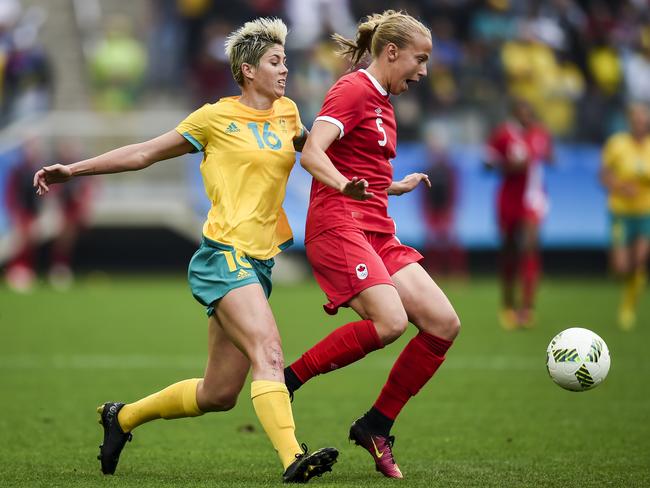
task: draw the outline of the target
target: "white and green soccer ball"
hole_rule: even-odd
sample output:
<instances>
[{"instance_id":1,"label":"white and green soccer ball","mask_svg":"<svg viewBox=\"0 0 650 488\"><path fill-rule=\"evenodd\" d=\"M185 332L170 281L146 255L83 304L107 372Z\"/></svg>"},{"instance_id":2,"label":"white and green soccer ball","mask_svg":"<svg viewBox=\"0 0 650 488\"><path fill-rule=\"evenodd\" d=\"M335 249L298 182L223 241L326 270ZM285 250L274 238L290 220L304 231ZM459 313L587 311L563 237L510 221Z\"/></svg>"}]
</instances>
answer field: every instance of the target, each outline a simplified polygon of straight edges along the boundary
<instances>
[{"instance_id":1,"label":"white and green soccer ball","mask_svg":"<svg viewBox=\"0 0 650 488\"><path fill-rule=\"evenodd\" d=\"M608 348L604 340L592 331L584 328L574 327L565 330L556 335L551 341L547 349L547 370L553 381L563 388L573 391L583 391L591 389L602 383L607 376L610 368L610 356Z\"/></svg>"}]
</instances>

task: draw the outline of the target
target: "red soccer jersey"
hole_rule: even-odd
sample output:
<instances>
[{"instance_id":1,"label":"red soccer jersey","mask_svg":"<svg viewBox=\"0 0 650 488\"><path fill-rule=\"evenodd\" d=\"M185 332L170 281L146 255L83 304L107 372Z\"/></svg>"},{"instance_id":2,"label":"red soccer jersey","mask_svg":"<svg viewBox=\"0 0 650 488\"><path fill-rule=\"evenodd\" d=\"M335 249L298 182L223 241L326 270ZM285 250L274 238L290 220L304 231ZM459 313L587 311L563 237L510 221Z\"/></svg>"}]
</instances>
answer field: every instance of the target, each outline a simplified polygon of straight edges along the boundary
<instances>
[{"instance_id":1,"label":"red soccer jersey","mask_svg":"<svg viewBox=\"0 0 650 488\"><path fill-rule=\"evenodd\" d=\"M388 197L387 190L393 180L393 170L390 160L396 156L396 125L393 107L389 100L389 95L374 77L363 69L341 77L330 89L316 120L324 120L337 126L340 130L340 136L328 149L326 153L336 168L348 179L355 177L366 179L369 183L368 191L374 193L374 197L365 201L356 201L336 190L313 179L307 218L305 240L309 241L327 229L345 225L353 225L363 230L392 234L396 231L394 221L387 215Z\"/></svg>"},{"instance_id":2,"label":"red soccer jersey","mask_svg":"<svg viewBox=\"0 0 650 488\"><path fill-rule=\"evenodd\" d=\"M500 191L499 201L501 206L515 206L538 213L542 217L547 207L546 197L543 188L541 164L551 156L552 150L552 143L550 135L542 126L536 124L526 128L515 122L507 122L495 129L488 142L488 161L497 168L504 169L502 185ZM508 167L515 168L518 164L523 166L521 171L507 171Z\"/></svg>"}]
</instances>

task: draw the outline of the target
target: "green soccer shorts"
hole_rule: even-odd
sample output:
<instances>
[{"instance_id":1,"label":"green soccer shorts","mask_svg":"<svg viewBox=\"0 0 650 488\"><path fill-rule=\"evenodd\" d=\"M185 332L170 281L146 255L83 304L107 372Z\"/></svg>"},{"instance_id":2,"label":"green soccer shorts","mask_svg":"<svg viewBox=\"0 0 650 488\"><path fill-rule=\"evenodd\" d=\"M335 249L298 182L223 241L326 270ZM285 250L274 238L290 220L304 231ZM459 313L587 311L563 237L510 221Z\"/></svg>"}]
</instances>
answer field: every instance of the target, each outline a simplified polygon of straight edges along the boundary
<instances>
[{"instance_id":1,"label":"green soccer shorts","mask_svg":"<svg viewBox=\"0 0 650 488\"><path fill-rule=\"evenodd\" d=\"M208 317L214 313L214 304L231 290L250 284L257 283L261 285L268 300L272 290L271 274L274 263L274 259L260 260L249 257L233 247L209 239L204 236L200 246L190 261L188 269L188 279L192 293L196 300L207 308Z\"/></svg>"}]
</instances>

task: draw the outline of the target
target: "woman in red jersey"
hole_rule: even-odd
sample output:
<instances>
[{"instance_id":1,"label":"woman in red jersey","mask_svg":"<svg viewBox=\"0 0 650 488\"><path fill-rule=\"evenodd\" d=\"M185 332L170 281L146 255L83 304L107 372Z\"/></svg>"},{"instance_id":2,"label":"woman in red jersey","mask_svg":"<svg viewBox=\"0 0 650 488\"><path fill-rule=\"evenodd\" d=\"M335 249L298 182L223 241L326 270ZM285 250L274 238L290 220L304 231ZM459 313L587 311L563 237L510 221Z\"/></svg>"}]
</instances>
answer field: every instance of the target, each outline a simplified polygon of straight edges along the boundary
<instances>
[{"instance_id":1,"label":"woman in red jersey","mask_svg":"<svg viewBox=\"0 0 650 488\"><path fill-rule=\"evenodd\" d=\"M426 174L410 174L401 181L394 181L391 160L396 154L396 123L390 97L407 91L409 85L425 76L432 46L431 32L422 24L407 14L390 10L369 17L359 25L355 41L333 36L355 65L369 52L372 60L368 68L352 72L339 79L329 91L302 154L301 165L314 176L306 227L306 249L315 277L329 300L324 310L333 315L341 305L353 308L362 319L338 328L285 369L285 380L291 393L314 376L345 366L394 341L404 333L410 321L420 330L398 357L377 400L367 413L352 424L349 437L370 452L378 470L387 477L401 478L402 474L393 457L390 430L395 419L407 401L421 389L444 361L446 352L459 332L459 319L447 297L418 263L423 257L416 250L401 244L395 235L395 223L387 214L388 196L411 192L421 181L430 186Z\"/></svg>"},{"instance_id":2,"label":"woman in red jersey","mask_svg":"<svg viewBox=\"0 0 650 488\"><path fill-rule=\"evenodd\" d=\"M502 301L499 317L502 327L508 330L531 327L533 323L534 300L541 270L541 260L539 248L539 237L540 227L549 207L543 183L543 165L553 160L553 149L551 136L541 123L537 122L532 107L523 99L514 99L511 107L512 117L497 127L490 136L487 145L486 164L501 173L501 184L497 199L497 217L501 242L500 272ZM516 306L515 289L518 274L520 275L521 299L518 307Z\"/></svg>"}]
</instances>

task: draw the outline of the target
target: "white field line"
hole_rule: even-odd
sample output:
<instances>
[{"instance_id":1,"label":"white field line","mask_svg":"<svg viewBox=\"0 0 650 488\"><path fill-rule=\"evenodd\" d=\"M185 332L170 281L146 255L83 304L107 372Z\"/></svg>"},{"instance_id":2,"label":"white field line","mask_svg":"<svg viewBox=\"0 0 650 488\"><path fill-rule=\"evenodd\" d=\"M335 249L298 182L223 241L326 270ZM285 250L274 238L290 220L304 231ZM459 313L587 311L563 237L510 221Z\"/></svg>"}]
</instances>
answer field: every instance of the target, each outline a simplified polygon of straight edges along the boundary
<instances>
[{"instance_id":1,"label":"white field line","mask_svg":"<svg viewBox=\"0 0 650 488\"><path fill-rule=\"evenodd\" d=\"M197 355L88 355L84 354L58 355L51 355L17 354L0 356L0 370L33 370L48 369L65 370L90 369L202 369L207 358ZM537 370L544 367L543 361L538 358L503 356L475 357L466 356L449 357L444 366L445 369L473 370L493 370L497 371L508 370ZM355 368L374 370L388 370L392 365L394 358L379 357L368 357L356 364Z\"/></svg>"},{"instance_id":2,"label":"white field line","mask_svg":"<svg viewBox=\"0 0 650 488\"><path fill-rule=\"evenodd\" d=\"M0 370L42 370L46 369L65 370L104 370L184 369L203 370L207 357L199 355L163 355L141 354L120 355L102 354L67 354L47 355L25 354L0 354ZM498 355L485 356L449 355L443 367L446 370L477 371L545 371L544 355L534 357ZM375 356L370 356L353 365L354 369L389 371L397 357ZM623 370L632 370L638 373L650 371L650 363L633 358L626 361L621 358L615 361L612 367ZM296 358L298 354L287 354L287 358Z\"/></svg>"}]
</instances>

